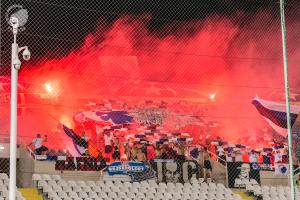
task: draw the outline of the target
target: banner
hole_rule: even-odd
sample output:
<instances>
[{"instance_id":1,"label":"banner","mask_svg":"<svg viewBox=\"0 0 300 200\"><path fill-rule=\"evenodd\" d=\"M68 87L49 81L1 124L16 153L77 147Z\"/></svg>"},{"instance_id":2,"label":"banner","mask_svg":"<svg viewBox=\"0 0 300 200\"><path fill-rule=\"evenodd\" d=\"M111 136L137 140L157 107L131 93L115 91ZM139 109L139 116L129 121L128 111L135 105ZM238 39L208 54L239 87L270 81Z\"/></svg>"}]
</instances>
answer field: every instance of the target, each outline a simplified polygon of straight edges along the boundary
<instances>
[{"instance_id":1,"label":"banner","mask_svg":"<svg viewBox=\"0 0 300 200\"><path fill-rule=\"evenodd\" d=\"M125 175L129 173L137 173L144 172L146 171L146 167L144 163L140 162L115 162L108 166L107 170L109 175L117 175L115 174Z\"/></svg>"},{"instance_id":2,"label":"banner","mask_svg":"<svg viewBox=\"0 0 300 200\"><path fill-rule=\"evenodd\" d=\"M234 162L227 162L228 183L229 188L234 188L235 183L235 179L239 179L238 178L242 179L246 179L250 180L251 179L255 179L260 185L260 172L259 174L260 169L259 165L256 163L252 163Z\"/></svg>"},{"instance_id":3,"label":"banner","mask_svg":"<svg viewBox=\"0 0 300 200\"><path fill-rule=\"evenodd\" d=\"M275 174L278 175L288 175L289 173L289 164L277 163L275 165Z\"/></svg>"},{"instance_id":4,"label":"banner","mask_svg":"<svg viewBox=\"0 0 300 200\"><path fill-rule=\"evenodd\" d=\"M87 171L99 171L105 168L106 167L106 163L104 159L99 158L87 157L76 157L78 158L61 156L56 158L55 169L60 171L67 170Z\"/></svg>"},{"instance_id":5,"label":"banner","mask_svg":"<svg viewBox=\"0 0 300 200\"><path fill-rule=\"evenodd\" d=\"M152 164L154 169L156 172L158 181L161 182L189 182L189 181L194 175L198 180L200 177L200 173L201 173L199 164L194 160L172 160L156 159Z\"/></svg>"}]
</instances>

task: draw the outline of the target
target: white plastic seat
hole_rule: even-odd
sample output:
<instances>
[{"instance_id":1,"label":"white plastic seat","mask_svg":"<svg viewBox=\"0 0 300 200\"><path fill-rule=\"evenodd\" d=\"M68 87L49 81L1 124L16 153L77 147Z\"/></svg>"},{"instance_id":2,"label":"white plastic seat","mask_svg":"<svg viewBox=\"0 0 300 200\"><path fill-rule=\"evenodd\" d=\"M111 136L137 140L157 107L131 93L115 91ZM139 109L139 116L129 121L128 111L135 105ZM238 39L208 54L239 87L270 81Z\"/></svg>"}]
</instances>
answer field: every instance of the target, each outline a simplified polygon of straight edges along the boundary
<instances>
[{"instance_id":1,"label":"white plastic seat","mask_svg":"<svg viewBox=\"0 0 300 200\"><path fill-rule=\"evenodd\" d=\"M135 194L139 193L138 189L133 187L131 189L130 187L130 192Z\"/></svg>"},{"instance_id":2,"label":"white plastic seat","mask_svg":"<svg viewBox=\"0 0 300 200\"><path fill-rule=\"evenodd\" d=\"M103 181L97 181L95 182L97 186L102 187L100 188L106 187L105 182Z\"/></svg>"},{"instance_id":3,"label":"white plastic seat","mask_svg":"<svg viewBox=\"0 0 300 200\"><path fill-rule=\"evenodd\" d=\"M76 193L80 193L83 192L81 186L77 185L74 187L73 186L73 191L78 192Z\"/></svg>"},{"instance_id":4,"label":"white plastic seat","mask_svg":"<svg viewBox=\"0 0 300 200\"><path fill-rule=\"evenodd\" d=\"M242 180L238 178L236 178L234 184L235 189L236 188L240 188L243 184Z\"/></svg>"},{"instance_id":5,"label":"white plastic seat","mask_svg":"<svg viewBox=\"0 0 300 200\"><path fill-rule=\"evenodd\" d=\"M40 174L33 174L32 176L32 180L35 181L39 181L43 180Z\"/></svg>"},{"instance_id":6,"label":"white plastic seat","mask_svg":"<svg viewBox=\"0 0 300 200\"><path fill-rule=\"evenodd\" d=\"M78 198L79 197L83 199L89 198L88 197L88 196L86 192L81 192L78 194Z\"/></svg>"},{"instance_id":7,"label":"white plastic seat","mask_svg":"<svg viewBox=\"0 0 300 200\"><path fill-rule=\"evenodd\" d=\"M67 185L68 186L62 186L62 190L66 192L67 193L71 192L72 191L73 191L72 187Z\"/></svg>"},{"instance_id":8,"label":"white plastic seat","mask_svg":"<svg viewBox=\"0 0 300 200\"><path fill-rule=\"evenodd\" d=\"M68 194L64 191L59 191L57 194L57 196L61 198L62 199L64 199L68 197Z\"/></svg>"},{"instance_id":9,"label":"white plastic seat","mask_svg":"<svg viewBox=\"0 0 300 200\"><path fill-rule=\"evenodd\" d=\"M158 187L161 188L165 188L166 190L167 186L165 183L159 183Z\"/></svg>"},{"instance_id":10,"label":"white plastic seat","mask_svg":"<svg viewBox=\"0 0 300 200\"><path fill-rule=\"evenodd\" d=\"M85 185L87 184L83 181L77 181L77 185L81 187L87 186Z\"/></svg>"},{"instance_id":11,"label":"white plastic seat","mask_svg":"<svg viewBox=\"0 0 300 200\"><path fill-rule=\"evenodd\" d=\"M145 194L143 193L137 193L136 196L137 199L144 199L145 198Z\"/></svg>"},{"instance_id":12,"label":"white plastic seat","mask_svg":"<svg viewBox=\"0 0 300 200\"><path fill-rule=\"evenodd\" d=\"M145 188L146 187L142 187L138 189L140 193L145 193L149 192L149 189Z\"/></svg>"},{"instance_id":13,"label":"white plastic seat","mask_svg":"<svg viewBox=\"0 0 300 200\"><path fill-rule=\"evenodd\" d=\"M119 200L120 199L127 198L127 197L126 193L122 192L119 192L118 195Z\"/></svg>"},{"instance_id":14,"label":"white plastic seat","mask_svg":"<svg viewBox=\"0 0 300 200\"><path fill-rule=\"evenodd\" d=\"M63 191L61 187L58 185L53 185L52 187L54 191L58 192L59 191Z\"/></svg>"},{"instance_id":15,"label":"white plastic seat","mask_svg":"<svg viewBox=\"0 0 300 200\"><path fill-rule=\"evenodd\" d=\"M87 181L87 184L85 185L92 186L96 186L96 185L95 181Z\"/></svg>"},{"instance_id":16,"label":"white plastic seat","mask_svg":"<svg viewBox=\"0 0 300 200\"><path fill-rule=\"evenodd\" d=\"M124 186L119 188L121 193L122 192L128 193L129 192L129 188Z\"/></svg>"},{"instance_id":17,"label":"white plastic seat","mask_svg":"<svg viewBox=\"0 0 300 200\"><path fill-rule=\"evenodd\" d=\"M132 186L133 185L129 182L125 182L124 185L124 187L131 188Z\"/></svg>"},{"instance_id":18,"label":"white plastic seat","mask_svg":"<svg viewBox=\"0 0 300 200\"><path fill-rule=\"evenodd\" d=\"M0 185L0 191L7 191L8 189L7 185Z\"/></svg>"},{"instance_id":19,"label":"white plastic seat","mask_svg":"<svg viewBox=\"0 0 300 200\"><path fill-rule=\"evenodd\" d=\"M109 197L107 195L105 192L101 192L97 195L102 198L104 199Z\"/></svg>"},{"instance_id":20,"label":"white plastic seat","mask_svg":"<svg viewBox=\"0 0 300 200\"><path fill-rule=\"evenodd\" d=\"M105 181L105 185L109 187L113 187L114 185L115 184L111 181Z\"/></svg>"},{"instance_id":21,"label":"white plastic seat","mask_svg":"<svg viewBox=\"0 0 300 200\"><path fill-rule=\"evenodd\" d=\"M250 184L255 185L259 185L258 182L254 179L250 179Z\"/></svg>"},{"instance_id":22,"label":"white plastic seat","mask_svg":"<svg viewBox=\"0 0 300 200\"><path fill-rule=\"evenodd\" d=\"M97 192L95 193L99 193L103 191L100 187L97 186L95 187L96 186L92 187L92 191Z\"/></svg>"},{"instance_id":23,"label":"white plastic seat","mask_svg":"<svg viewBox=\"0 0 300 200\"><path fill-rule=\"evenodd\" d=\"M56 192L52 191L48 192L48 198L53 200L57 198L59 198Z\"/></svg>"},{"instance_id":24,"label":"white plastic seat","mask_svg":"<svg viewBox=\"0 0 300 200\"><path fill-rule=\"evenodd\" d=\"M99 198L96 192L89 192L89 198L95 199Z\"/></svg>"},{"instance_id":25,"label":"white plastic seat","mask_svg":"<svg viewBox=\"0 0 300 200\"><path fill-rule=\"evenodd\" d=\"M168 200L172 200L173 198L171 194L169 193L165 193L164 196L165 199Z\"/></svg>"},{"instance_id":26,"label":"white plastic seat","mask_svg":"<svg viewBox=\"0 0 300 200\"><path fill-rule=\"evenodd\" d=\"M59 185L62 187L66 186L70 186L69 185L66 181L61 179L62 180L58 180L57 183Z\"/></svg>"},{"instance_id":27,"label":"white plastic seat","mask_svg":"<svg viewBox=\"0 0 300 200\"><path fill-rule=\"evenodd\" d=\"M48 174L42 174L42 176L41 174L42 178L44 181L48 181L52 180L51 176Z\"/></svg>"},{"instance_id":28,"label":"white plastic seat","mask_svg":"<svg viewBox=\"0 0 300 200\"><path fill-rule=\"evenodd\" d=\"M137 182L133 182L132 185L132 187L137 187L138 188L142 186Z\"/></svg>"},{"instance_id":29,"label":"white plastic seat","mask_svg":"<svg viewBox=\"0 0 300 200\"><path fill-rule=\"evenodd\" d=\"M56 181L52 180L50 180L46 183L48 183L48 185L54 186L58 185Z\"/></svg>"},{"instance_id":30,"label":"white plastic seat","mask_svg":"<svg viewBox=\"0 0 300 200\"><path fill-rule=\"evenodd\" d=\"M71 180L67 181L67 184L72 187L75 187L77 185L75 181Z\"/></svg>"},{"instance_id":31,"label":"white plastic seat","mask_svg":"<svg viewBox=\"0 0 300 200\"><path fill-rule=\"evenodd\" d=\"M60 175L52 175L52 180L57 181L61 180L61 179Z\"/></svg>"},{"instance_id":32,"label":"white plastic seat","mask_svg":"<svg viewBox=\"0 0 300 200\"><path fill-rule=\"evenodd\" d=\"M72 191L68 193L68 196L74 199L75 198L79 198L76 192L74 191Z\"/></svg>"},{"instance_id":33,"label":"white plastic seat","mask_svg":"<svg viewBox=\"0 0 300 200\"><path fill-rule=\"evenodd\" d=\"M42 189L44 187L42 186L48 185L46 181L42 180L40 181L39 181L37 185L38 185L38 189Z\"/></svg>"},{"instance_id":34,"label":"white plastic seat","mask_svg":"<svg viewBox=\"0 0 300 200\"><path fill-rule=\"evenodd\" d=\"M87 186L83 186L82 189L83 192L87 192L87 193L92 191L91 187L90 187L86 185Z\"/></svg>"},{"instance_id":35,"label":"white plastic seat","mask_svg":"<svg viewBox=\"0 0 300 200\"><path fill-rule=\"evenodd\" d=\"M43 193L46 193L47 195L48 192L53 191L52 187L51 187L48 185L44 185L42 189Z\"/></svg>"},{"instance_id":36,"label":"white plastic seat","mask_svg":"<svg viewBox=\"0 0 300 200\"><path fill-rule=\"evenodd\" d=\"M0 179L4 180L8 180L9 178L7 174L5 173L0 173Z\"/></svg>"},{"instance_id":37,"label":"white plastic seat","mask_svg":"<svg viewBox=\"0 0 300 200\"><path fill-rule=\"evenodd\" d=\"M118 198L117 194L113 192L109 194L109 198L117 200Z\"/></svg>"}]
</instances>

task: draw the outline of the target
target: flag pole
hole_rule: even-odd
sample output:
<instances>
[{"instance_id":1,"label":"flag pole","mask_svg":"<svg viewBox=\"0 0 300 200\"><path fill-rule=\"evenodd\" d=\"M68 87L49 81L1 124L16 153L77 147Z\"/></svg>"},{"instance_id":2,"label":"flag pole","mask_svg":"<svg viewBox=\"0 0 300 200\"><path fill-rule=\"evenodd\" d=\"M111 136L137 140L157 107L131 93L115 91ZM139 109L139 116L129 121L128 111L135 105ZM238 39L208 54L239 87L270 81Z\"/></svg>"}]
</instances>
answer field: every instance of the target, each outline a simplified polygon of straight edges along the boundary
<instances>
[{"instance_id":1,"label":"flag pole","mask_svg":"<svg viewBox=\"0 0 300 200\"><path fill-rule=\"evenodd\" d=\"M287 53L286 36L286 32L284 4L285 4L284 0L280 0L280 12L281 22L282 42L283 59L284 69L284 74L285 90L286 106L287 120L288 140L289 163L289 173L291 200L296 200L295 186L294 177L294 170L292 152L292 130L290 116L290 98L289 91L288 70L288 58Z\"/></svg>"}]
</instances>

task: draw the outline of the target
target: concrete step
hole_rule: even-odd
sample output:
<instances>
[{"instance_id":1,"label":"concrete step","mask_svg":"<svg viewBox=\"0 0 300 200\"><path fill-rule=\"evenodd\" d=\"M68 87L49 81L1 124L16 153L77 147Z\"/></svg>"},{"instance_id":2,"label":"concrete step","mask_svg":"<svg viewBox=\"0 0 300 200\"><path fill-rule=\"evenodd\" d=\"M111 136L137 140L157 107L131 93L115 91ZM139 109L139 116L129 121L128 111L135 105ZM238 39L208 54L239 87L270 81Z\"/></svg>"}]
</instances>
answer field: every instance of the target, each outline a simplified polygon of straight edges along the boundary
<instances>
[{"instance_id":1,"label":"concrete step","mask_svg":"<svg viewBox=\"0 0 300 200\"><path fill-rule=\"evenodd\" d=\"M41 196L36 188L20 188L19 190L22 194L25 199L28 200L43 200L43 197Z\"/></svg>"}]
</instances>

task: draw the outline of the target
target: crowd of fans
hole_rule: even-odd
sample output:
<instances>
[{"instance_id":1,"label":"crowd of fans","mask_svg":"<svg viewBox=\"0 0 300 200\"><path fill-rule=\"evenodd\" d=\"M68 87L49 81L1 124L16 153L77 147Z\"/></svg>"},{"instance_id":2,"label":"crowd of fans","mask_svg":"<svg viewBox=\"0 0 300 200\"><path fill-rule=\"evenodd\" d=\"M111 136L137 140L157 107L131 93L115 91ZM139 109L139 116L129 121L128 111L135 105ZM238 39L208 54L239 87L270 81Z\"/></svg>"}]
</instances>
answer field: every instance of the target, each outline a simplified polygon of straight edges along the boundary
<instances>
[{"instance_id":1,"label":"crowd of fans","mask_svg":"<svg viewBox=\"0 0 300 200\"><path fill-rule=\"evenodd\" d=\"M202 155L202 165L211 171L212 166L210 162L208 165L208 155L214 159L225 165L226 162L239 162L256 163L260 164L261 168L270 170L274 169L275 163L288 163L288 150L285 143L278 143L274 142L265 148L257 149L252 148L239 144L234 145L227 142L218 137L212 138L208 138L204 135L202 136L207 138L205 142L199 141L195 142L179 141L165 141L161 142L153 141L138 141L124 140L124 138L117 137L109 131L103 133L103 141L100 146L98 157L103 157L108 163L121 160L138 161L144 162L156 159L170 159L179 160L194 159L199 160ZM138 113L140 109L163 109L167 108L179 115L201 116L203 111L202 106L196 103L192 103L185 101L174 102L154 101L103 100L94 104L87 105L87 109L99 109L99 107L103 110L116 109L128 111L133 111ZM59 156L73 156L67 151L58 150L60 151L49 150L44 143L48 140L46 134L43 139L41 134L37 134L36 138L31 142L29 146L33 146L36 155L47 155L48 159L54 159ZM77 147L83 156L90 156L89 148L84 147ZM90 139L84 133L79 137L87 143ZM247 141L242 144L250 144L250 141ZM193 147L197 142L198 146L193 148ZM206 149L209 154L205 155Z\"/></svg>"},{"instance_id":2,"label":"crowd of fans","mask_svg":"<svg viewBox=\"0 0 300 200\"><path fill-rule=\"evenodd\" d=\"M233 145L220 140L215 140L210 142L210 145L206 146L193 146L191 142L182 141L159 143L158 142L152 143L148 141L132 142L129 140L125 142L120 142L120 139L106 134L105 141L105 147L103 152L99 152L99 157L103 157L109 162L124 160L145 162L156 159L171 159L175 160L198 159L200 155L205 156L203 165L208 169L212 168L211 164L206 160L209 160L204 152L208 151L211 158L216 160L225 165L226 162L234 162L259 163L262 169L273 170L276 163L288 163L288 150L286 144L282 143L274 143L272 147L257 149L253 149L249 147L238 144ZM48 140L46 135L42 138L41 134L37 134L36 138L28 145L29 147L33 146L36 155L47 155L49 160L55 159L58 156L72 156L69 152L60 150L56 151L48 149L44 144ZM86 148L84 156L89 156L88 148L87 150ZM86 136L85 140L89 140Z\"/></svg>"},{"instance_id":3,"label":"crowd of fans","mask_svg":"<svg viewBox=\"0 0 300 200\"><path fill-rule=\"evenodd\" d=\"M243 145L237 144L239 145L228 144L227 142L219 141L213 141L211 147L211 151L216 153L218 161L224 164L227 162L237 162L252 163L256 163L260 165L261 169L270 170L274 169L276 163L287 163L289 162L287 145L284 143L279 143L273 142L272 146L266 147L268 148L253 149L249 147Z\"/></svg>"}]
</instances>

